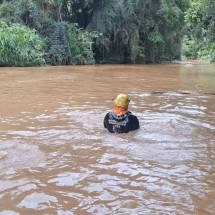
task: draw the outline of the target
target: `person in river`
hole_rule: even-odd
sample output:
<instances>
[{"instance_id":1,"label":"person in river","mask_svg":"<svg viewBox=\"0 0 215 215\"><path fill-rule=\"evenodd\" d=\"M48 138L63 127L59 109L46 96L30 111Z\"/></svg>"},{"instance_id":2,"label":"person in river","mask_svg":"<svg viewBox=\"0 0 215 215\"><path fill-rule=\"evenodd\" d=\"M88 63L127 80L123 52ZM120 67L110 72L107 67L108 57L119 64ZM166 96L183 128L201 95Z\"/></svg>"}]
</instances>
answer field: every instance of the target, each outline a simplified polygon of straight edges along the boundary
<instances>
[{"instance_id":1,"label":"person in river","mask_svg":"<svg viewBox=\"0 0 215 215\"><path fill-rule=\"evenodd\" d=\"M114 109L114 110L106 114L105 118L104 119L104 126L109 132L114 133L127 133L131 131L139 129L139 122L138 118L134 115L128 110L128 106L130 101L127 95L123 94L119 94L114 101L115 104Z\"/></svg>"}]
</instances>

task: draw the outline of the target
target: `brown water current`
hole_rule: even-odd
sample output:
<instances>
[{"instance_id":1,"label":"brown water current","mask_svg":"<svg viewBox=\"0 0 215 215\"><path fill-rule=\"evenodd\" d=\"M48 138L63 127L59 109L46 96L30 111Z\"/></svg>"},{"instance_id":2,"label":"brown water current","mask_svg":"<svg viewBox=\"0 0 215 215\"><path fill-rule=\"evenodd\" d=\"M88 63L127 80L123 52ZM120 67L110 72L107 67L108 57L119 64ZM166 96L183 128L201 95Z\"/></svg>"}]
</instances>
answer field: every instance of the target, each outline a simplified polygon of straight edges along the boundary
<instances>
[{"instance_id":1,"label":"brown water current","mask_svg":"<svg viewBox=\"0 0 215 215\"><path fill-rule=\"evenodd\" d=\"M0 68L0 150L3 154L0 159L0 215L56 214L61 215L84 214L102 214L180 215L215 215L215 66L199 62L177 64L125 66L121 65L24 68ZM103 119L106 113L112 109L113 105L112 99L119 93L127 93L131 100L130 109L140 120L140 129L126 134L110 134L103 127Z\"/></svg>"}]
</instances>

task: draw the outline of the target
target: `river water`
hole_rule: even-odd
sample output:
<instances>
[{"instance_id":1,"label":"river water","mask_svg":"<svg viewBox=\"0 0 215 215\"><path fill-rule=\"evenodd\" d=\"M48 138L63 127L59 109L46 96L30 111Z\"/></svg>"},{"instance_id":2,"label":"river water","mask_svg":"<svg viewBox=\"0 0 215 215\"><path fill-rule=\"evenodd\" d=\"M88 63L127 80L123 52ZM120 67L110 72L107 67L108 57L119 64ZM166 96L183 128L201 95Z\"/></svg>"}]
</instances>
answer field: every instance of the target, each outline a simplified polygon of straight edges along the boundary
<instances>
[{"instance_id":1,"label":"river water","mask_svg":"<svg viewBox=\"0 0 215 215\"><path fill-rule=\"evenodd\" d=\"M215 214L215 66L199 62L177 64L126 66L122 65L54 67L26 68L0 68L0 149L3 154L0 160L0 215L54 214L61 215L84 214L127 214L156 215L169 214L202 215ZM112 99L119 93L127 93L131 98L130 109L140 120L140 130L125 134L109 134L103 127L103 119L106 113L112 109L113 105Z\"/></svg>"}]
</instances>

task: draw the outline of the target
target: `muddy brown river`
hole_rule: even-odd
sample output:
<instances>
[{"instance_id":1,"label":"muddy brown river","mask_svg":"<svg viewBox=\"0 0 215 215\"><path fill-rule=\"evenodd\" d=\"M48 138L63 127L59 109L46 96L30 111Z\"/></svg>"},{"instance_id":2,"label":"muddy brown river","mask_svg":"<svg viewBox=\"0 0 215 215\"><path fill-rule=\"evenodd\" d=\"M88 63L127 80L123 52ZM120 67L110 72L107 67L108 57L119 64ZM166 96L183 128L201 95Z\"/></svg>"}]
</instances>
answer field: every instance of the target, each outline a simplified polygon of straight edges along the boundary
<instances>
[{"instance_id":1,"label":"muddy brown river","mask_svg":"<svg viewBox=\"0 0 215 215\"><path fill-rule=\"evenodd\" d=\"M103 215L107 214L134 215L215 215L215 66L200 62L175 64L126 66L120 65L23 68L0 68L0 150L2 154L0 160L0 215L45 215L50 214L65 215L94 214ZM126 134L110 134L103 127L103 119L106 113L112 109L113 105L112 99L119 93L129 94L131 100L130 109L140 120L140 129Z\"/></svg>"}]
</instances>

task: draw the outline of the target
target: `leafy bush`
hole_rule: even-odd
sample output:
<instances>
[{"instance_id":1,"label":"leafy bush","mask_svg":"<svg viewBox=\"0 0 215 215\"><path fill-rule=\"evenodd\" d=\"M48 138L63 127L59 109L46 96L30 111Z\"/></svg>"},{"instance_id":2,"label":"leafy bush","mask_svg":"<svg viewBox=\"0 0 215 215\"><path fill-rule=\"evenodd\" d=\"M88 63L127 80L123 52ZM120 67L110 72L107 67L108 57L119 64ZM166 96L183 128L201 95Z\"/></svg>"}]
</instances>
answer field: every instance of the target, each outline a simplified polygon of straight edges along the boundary
<instances>
[{"instance_id":1,"label":"leafy bush","mask_svg":"<svg viewBox=\"0 0 215 215\"><path fill-rule=\"evenodd\" d=\"M67 31L63 22L54 22L51 26L53 27L52 28L46 38L46 61L48 64L55 65L61 65L70 64L71 53L70 52L67 34Z\"/></svg>"},{"instance_id":2,"label":"leafy bush","mask_svg":"<svg viewBox=\"0 0 215 215\"><path fill-rule=\"evenodd\" d=\"M209 43L211 44L206 44L206 45L201 47L198 52L198 56L199 58L204 60L208 60L212 63L213 62L215 62L215 43Z\"/></svg>"},{"instance_id":3,"label":"leafy bush","mask_svg":"<svg viewBox=\"0 0 215 215\"><path fill-rule=\"evenodd\" d=\"M37 6L33 1L29 0L21 0L18 5L17 12L23 23L28 26L34 28L38 28L40 16L40 12Z\"/></svg>"},{"instance_id":4,"label":"leafy bush","mask_svg":"<svg viewBox=\"0 0 215 215\"><path fill-rule=\"evenodd\" d=\"M188 9L185 14L185 21L186 25L185 32L187 36L183 42L183 54L188 57L201 59L208 60L214 63L215 59L215 42L214 44L215 38L215 1L213 0L201 1L203 0L190 0L190 5Z\"/></svg>"},{"instance_id":5,"label":"leafy bush","mask_svg":"<svg viewBox=\"0 0 215 215\"><path fill-rule=\"evenodd\" d=\"M43 43L40 37L37 35L35 30L32 30L22 25L18 24L13 24L9 26L9 25L3 22L0 22L0 48L1 46L0 53L0 66L34 66L43 65L45 64L43 49Z\"/></svg>"},{"instance_id":6,"label":"leafy bush","mask_svg":"<svg viewBox=\"0 0 215 215\"><path fill-rule=\"evenodd\" d=\"M17 22L21 21L18 14L17 13L17 9L18 3L16 2L5 2L2 4L0 4L0 19L3 21L13 23L13 22Z\"/></svg>"},{"instance_id":7,"label":"leafy bush","mask_svg":"<svg viewBox=\"0 0 215 215\"><path fill-rule=\"evenodd\" d=\"M93 43L93 39L98 36L97 35L96 33L90 33L90 32L79 29L75 24L69 24L71 25L67 25L68 31L68 38L71 55L71 63L76 64L82 64L80 65L89 64L93 64L95 63L93 49L92 50Z\"/></svg>"},{"instance_id":8,"label":"leafy bush","mask_svg":"<svg viewBox=\"0 0 215 215\"><path fill-rule=\"evenodd\" d=\"M193 59L197 59L198 57L198 53L199 47L200 45L195 41L197 40L192 39L190 39L186 36L184 36L182 44L182 55L186 57L187 58Z\"/></svg>"},{"instance_id":9,"label":"leafy bush","mask_svg":"<svg viewBox=\"0 0 215 215\"><path fill-rule=\"evenodd\" d=\"M211 62L215 62L215 43L200 42L196 42L198 41L194 39L189 39L186 35L183 40L182 47L182 55L186 57L186 58L195 59L199 59L206 60Z\"/></svg>"}]
</instances>

